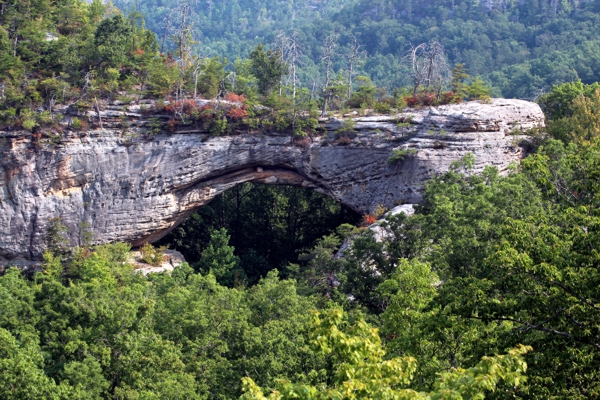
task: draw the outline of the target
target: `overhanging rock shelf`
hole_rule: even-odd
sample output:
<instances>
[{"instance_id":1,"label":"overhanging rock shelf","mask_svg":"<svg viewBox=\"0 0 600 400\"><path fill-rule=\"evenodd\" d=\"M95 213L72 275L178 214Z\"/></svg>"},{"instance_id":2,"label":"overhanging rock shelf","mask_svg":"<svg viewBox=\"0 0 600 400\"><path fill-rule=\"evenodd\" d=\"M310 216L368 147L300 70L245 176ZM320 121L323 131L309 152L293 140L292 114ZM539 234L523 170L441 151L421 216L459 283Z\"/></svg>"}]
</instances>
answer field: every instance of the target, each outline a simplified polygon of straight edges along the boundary
<instances>
[{"instance_id":1,"label":"overhanging rock shelf","mask_svg":"<svg viewBox=\"0 0 600 400\"><path fill-rule=\"evenodd\" d=\"M295 145L290 135L275 132L214 137L202 131L161 134L151 138L142 134L148 118L139 113L139 106L132 106L120 111L105 111L103 128L64 133L59 141L37 141L29 132L0 132L0 264L17 264L40 259L44 250L45 237L50 218L59 217L69 227L71 244L78 245L81 222L88 223L96 243L125 241L136 245L161 238L194 211L227 189L244 182L303 186L328 195L361 213L368 213L381 204L389 208L401 203L415 203L421 200L425 182L434 175L447 171L451 163L471 152L475 157L475 173L492 164L504 172L511 163L521 159L524 150L517 145L514 133L542 125L545 117L537 104L519 100L494 99L489 105L474 102L414 110L399 115L354 118L353 130L343 144L334 137L343 124L341 120L333 119L320 123L325 134L302 146ZM127 135L111 121L121 117L121 113L135 121ZM388 161L394 149L412 149L402 161L391 165Z\"/></svg>"}]
</instances>

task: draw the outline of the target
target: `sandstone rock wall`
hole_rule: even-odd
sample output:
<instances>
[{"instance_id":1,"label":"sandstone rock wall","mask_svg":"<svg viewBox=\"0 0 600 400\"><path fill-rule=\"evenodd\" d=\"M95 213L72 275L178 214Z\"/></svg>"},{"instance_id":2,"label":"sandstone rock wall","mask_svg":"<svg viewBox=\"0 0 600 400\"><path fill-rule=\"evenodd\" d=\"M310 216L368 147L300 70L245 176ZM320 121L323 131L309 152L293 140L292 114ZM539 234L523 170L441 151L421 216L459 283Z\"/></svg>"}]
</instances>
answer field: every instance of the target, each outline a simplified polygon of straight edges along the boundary
<instances>
[{"instance_id":1,"label":"sandstone rock wall","mask_svg":"<svg viewBox=\"0 0 600 400\"><path fill-rule=\"evenodd\" d=\"M50 219L57 216L69 227L71 244L78 245L81 222L89 224L95 243L126 241L136 245L161 238L196 209L212 200L218 194L243 182L304 186L328 195L362 213L368 213L380 204L390 208L398 204L419 202L426 180L447 170L452 162L471 152L476 158L475 170L480 171L488 164L503 170L522 157L523 151L516 143L514 132L543 124L543 114L536 104L518 100L494 99L491 104L468 103L415 110L398 115L355 118L354 131L346 135L352 140L338 140L336 132L343 122L335 118L322 122L323 135L299 146L287 134L265 133L215 137L200 130L184 130L171 134L145 135L150 120L139 113L139 106L102 111L102 127L80 132L67 131L59 138L37 139L27 132L0 132L0 261L14 263L39 260L44 250L45 234ZM404 160L390 166L388 159L394 149L414 149ZM130 120L127 129L120 126L123 115ZM98 118L92 110L89 118Z\"/></svg>"}]
</instances>

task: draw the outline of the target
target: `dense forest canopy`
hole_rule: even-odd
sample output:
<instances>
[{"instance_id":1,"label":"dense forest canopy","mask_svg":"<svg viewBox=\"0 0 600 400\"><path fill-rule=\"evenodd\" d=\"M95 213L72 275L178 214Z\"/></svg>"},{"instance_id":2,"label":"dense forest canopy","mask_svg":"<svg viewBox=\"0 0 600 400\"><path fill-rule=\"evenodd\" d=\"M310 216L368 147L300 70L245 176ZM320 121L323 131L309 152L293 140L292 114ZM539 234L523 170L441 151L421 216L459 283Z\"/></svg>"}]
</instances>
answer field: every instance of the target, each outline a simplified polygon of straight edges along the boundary
<instances>
[{"instance_id":1,"label":"dense forest canopy","mask_svg":"<svg viewBox=\"0 0 600 400\"><path fill-rule=\"evenodd\" d=\"M190 3L189 20L193 22L192 34L197 43L196 51L205 56L227 57L231 60L248 57L251 50L260 43L270 43L277 47L277 34L297 32L303 56L299 76L302 85L309 88L316 82L323 85L324 65L320 60L324 53L324 39L335 34L338 47L335 52L334 69L336 73L346 70L347 58L355 37L366 56L357 69L358 74L370 77L376 85L389 89L406 85L407 71L401 60L411 43L415 45L436 39L445 47L450 64L466 63L472 76L481 76L494 87L497 96L532 99L553 85L580 79L586 84L600 80L598 52L600 45L600 8L597 1L567 0L496 1L438 0L354 1L326 2L296 1L292 2L236 0L222 2L181 0L174 2L151 0L128 1L118 0L115 4L126 10L136 10L146 18L149 27L160 37L171 38L179 22L177 13L183 3Z\"/></svg>"},{"instance_id":2,"label":"dense forest canopy","mask_svg":"<svg viewBox=\"0 0 600 400\"><path fill-rule=\"evenodd\" d=\"M185 264L169 274L140 275L127 262L129 245L66 247L59 221L54 225L42 271L28 278L12 267L0 277L0 392L3 398L115 398L241 398L251 399L334 398L357 399L384 396L395 399L436 398L593 398L600 395L600 298L599 211L600 141L600 89L577 82L556 87L541 101L550 116L547 135L529 137L535 151L506 177L490 166L481 176L470 173L474 159L468 156L454 164L449 172L428 182L423 203L412 217L402 213L381 223L388 233L388 241L378 242L371 231L346 225L322 239L295 264L289 264L284 277L275 270L250 285L232 275L244 261L235 256L225 229L214 229L196 270ZM353 244L343 258L332 257L343 238L353 237Z\"/></svg>"},{"instance_id":3,"label":"dense forest canopy","mask_svg":"<svg viewBox=\"0 0 600 400\"><path fill-rule=\"evenodd\" d=\"M338 205L308 192L243 185L223 195L168 238L191 259L170 273L141 275L132 268L127 244L91 246L89 235L80 247L69 247L60 218L53 218L42 268L28 277L16 268L7 268L0 277L0 397L8 399L180 399L354 399L373 398L410 399L513 398L584 399L600 397L600 89L598 81L598 2L543 1L529 2L312 2L308 3L178 2L145 9L147 3L127 4L127 17L110 4L72 0L0 0L0 128L60 141L64 128L74 133L99 121L83 120L65 125L55 109L97 110L115 99L121 104L155 97L158 110L172 116L167 126L155 126L144 141L186 124L206 123L211 135L251 133L266 129L290 130L294 144L303 145L314 133L320 106L326 116L330 107L380 111L472 99L489 100L484 81L467 76L481 76L507 96L529 97L546 87L539 101L548 119L546 129L515 133L515 142L529 147L530 155L504 175L491 166L480 175L472 174L473 156L466 156L426 185L424 200L411 217L403 213L379 222L388 239L378 242L371 230L339 222L359 222ZM277 46L259 46L275 40L276 17L282 17L288 42L297 28L304 55L291 65ZM409 40L420 65L436 64L434 81L417 74L405 85L399 62ZM161 52L161 24L172 5L186 9L179 31L167 31L168 53ZM198 57L193 28L202 29L201 20L214 29L200 38L208 51L217 51L219 43L231 42L212 58ZM199 108L189 97L225 98L229 109ZM344 79L349 61L342 54L355 54L356 81ZM343 257L334 257L343 240L353 240ZM32 151L52 151L50 147L32 141ZM283 80L298 71L299 87ZM244 56L229 66L221 56ZM321 80L318 91L309 90L310 80ZM135 9L147 15L151 32ZM160 250L154 250L153 259L160 261ZM363 64L359 50L367 50Z\"/></svg>"}]
</instances>

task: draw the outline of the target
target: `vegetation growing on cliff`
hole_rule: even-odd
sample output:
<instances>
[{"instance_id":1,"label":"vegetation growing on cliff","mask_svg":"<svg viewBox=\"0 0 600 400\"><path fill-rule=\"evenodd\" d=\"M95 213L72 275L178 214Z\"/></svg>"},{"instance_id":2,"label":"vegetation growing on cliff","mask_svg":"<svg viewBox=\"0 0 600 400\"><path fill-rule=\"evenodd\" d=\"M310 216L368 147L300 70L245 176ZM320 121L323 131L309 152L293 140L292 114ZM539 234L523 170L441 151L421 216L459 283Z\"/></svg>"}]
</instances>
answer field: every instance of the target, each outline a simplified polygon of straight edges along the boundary
<instances>
[{"instance_id":1,"label":"vegetation growing on cliff","mask_svg":"<svg viewBox=\"0 0 600 400\"><path fill-rule=\"evenodd\" d=\"M126 17L110 4L94 1L89 4L78 0L55 3L41 0L33 2L3 2L0 17L0 127L7 129L21 128L32 132L37 140L45 135L55 142L66 128L76 131L88 128L103 127L101 112L109 105L126 105L153 98L160 100L153 106L140 105L139 111L148 114L166 111L172 118L166 123L149 123L148 134L175 131L178 126L199 125L214 135L274 130L293 133L301 146L305 136L315 134L319 113L325 117L330 109L341 112L350 107L384 113L406 106L432 105L458 102L465 98L485 98L489 90L477 78L468 86L464 81L470 78L464 71L451 82L442 46L436 41L420 44L413 53L413 71L408 73L416 83L410 85L412 89L398 87L391 96L386 89L375 87L367 76L357 76L354 67L362 55L358 42L350 56L347 71L334 71L336 40L328 37L327 67L324 74L325 82L310 88L298 80L304 64L297 34L279 36L279 45L267 50L259 43L246 59L238 59L232 64L223 57L200 57L193 36L193 25L185 17L191 9L191 2L179 11L183 17L170 37L168 50L146 26L139 13L131 12ZM201 97L216 100L200 106L192 100ZM457 85L468 88L457 94L446 89ZM122 130L127 132L129 116L122 115ZM63 118L62 112L70 114L69 118Z\"/></svg>"},{"instance_id":2,"label":"vegetation growing on cliff","mask_svg":"<svg viewBox=\"0 0 600 400\"><path fill-rule=\"evenodd\" d=\"M39 397L56 398L266 398L364 398L384 393L395 398L470 396L497 398L593 398L600 395L600 383L599 238L600 127L594 110L600 106L600 92L584 85L558 86L543 100L569 122L553 129L560 141L546 136L537 150L505 177L491 167L479 176L468 173L474 160L468 157L454 164L451 171L428 182L424 201L414 216L398 215L383 223L390 240L378 243L371 232L345 226L320 241L284 270L286 280L275 269L248 285L235 273L244 269L245 260L236 257L225 230L214 230L196 270L184 264L170 274L137 275L126 261L128 246L120 244L66 250L59 221L54 225L53 252L47 252L43 270L30 279L11 268L0 278L0 370L0 390L5 398ZM341 260L333 257L342 237L354 235L354 243ZM566 93L571 93L575 100L556 103Z\"/></svg>"},{"instance_id":3,"label":"vegetation growing on cliff","mask_svg":"<svg viewBox=\"0 0 600 400\"><path fill-rule=\"evenodd\" d=\"M528 96L548 83L572 80L539 98L549 120L547 131L535 139L533 153L505 177L492 167L480 175L469 174L474 160L468 156L427 184L425 199L414 216L397 215L382 224L390 239L379 243L369 230L338 225L347 212L332 203L292 188L286 193L245 184L221 197L168 238L194 262L175 269L172 274L137 275L127 260L128 245L90 246L82 233L81 248L68 249L60 219L53 219L43 270L28 278L12 267L0 277L0 398L130 399L149 398L355 398L386 396L390 398L600 398L600 195L600 88L573 79L597 80L595 38L598 11L596 3L549 2L488 4L424 2L419 8L411 2L357 3L350 9L333 3L336 17L317 21L305 33L312 61L301 68L279 57L284 53L257 45L249 59L237 59L231 67L225 59L199 57L186 19L165 37L165 47L134 12L125 17L109 4L71 0L0 1L0 122L4 127L60 133L59 117L52 111L60 104L80 110L99 109L110 100L126 103L145 96L165 100L156 107L172 117L165 130L192 123L204 124L215 135L234 132L234 128L290 130L300 136L313 132L319 112L350 107L388 112L394 107L435 104L488 95L481 79L470 79L459 63L451 77L441 63L423 75L423 60L442 61L436 37L450 50L445 56L456 63L467 61L471 75L484 75L509 95ZM385 71L399 71L395 52L409 35L430 50L414 54L411 91ZM351 55L352 45L364 45L371 56L354 70L333 51L337 42ZM211 22L237 1L210 6L204 20ZM333 257L343 239L352 236L353 244L342 259ZM206 109L187 99L200 96L218 99ZM343 35L325 41L329 50L320 48L320 35L336 30ZM70 121L73 130L84 129L90 121L83 118ZM400 88L391 94L377 87L383 83ZM156 261L158 252L147 247L148 261ZM400 152L389 160L393 163L411 155ZM314 62L327 52L321 72ZM317 76L327 80L312 91ZM177 3L191 12L192 1ZM580 43L569 51L559 47ZM356 46L355 61L363 57Z\"/></svg>"}]
</instances>

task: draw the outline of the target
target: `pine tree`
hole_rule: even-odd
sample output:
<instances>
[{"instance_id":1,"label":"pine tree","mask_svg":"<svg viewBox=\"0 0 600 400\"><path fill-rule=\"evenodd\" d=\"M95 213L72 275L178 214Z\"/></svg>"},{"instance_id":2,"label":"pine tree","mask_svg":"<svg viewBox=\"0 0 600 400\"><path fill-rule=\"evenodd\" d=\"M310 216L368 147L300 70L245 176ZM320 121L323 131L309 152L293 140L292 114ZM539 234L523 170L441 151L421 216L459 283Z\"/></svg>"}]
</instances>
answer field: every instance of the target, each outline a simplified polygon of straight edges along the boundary
<instances>
[{"instance_id":1,"label":"pine tree","mask_svg":"<svg viewBox=\"0 0 600 400\"><path fill-rule=\"evenodd\" d=\"M451 75L450 87L457 97L459 97L462 99L466 97L468 93L469 86L464 82L472 77L467 73L467 69L465 67L466 63L456 64L452 70Z\"/></svg>"}]
</instances>

